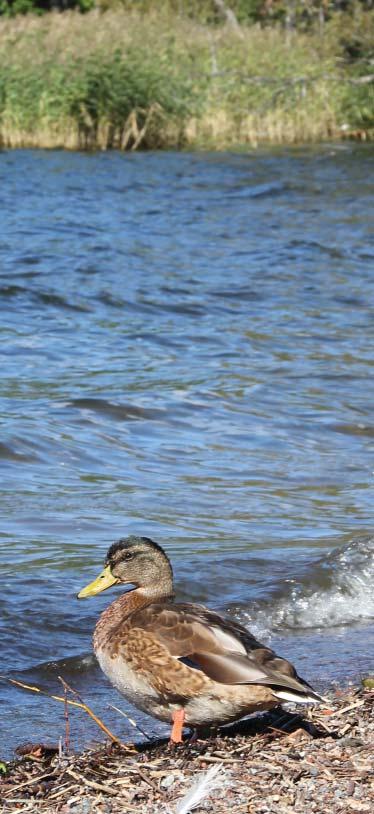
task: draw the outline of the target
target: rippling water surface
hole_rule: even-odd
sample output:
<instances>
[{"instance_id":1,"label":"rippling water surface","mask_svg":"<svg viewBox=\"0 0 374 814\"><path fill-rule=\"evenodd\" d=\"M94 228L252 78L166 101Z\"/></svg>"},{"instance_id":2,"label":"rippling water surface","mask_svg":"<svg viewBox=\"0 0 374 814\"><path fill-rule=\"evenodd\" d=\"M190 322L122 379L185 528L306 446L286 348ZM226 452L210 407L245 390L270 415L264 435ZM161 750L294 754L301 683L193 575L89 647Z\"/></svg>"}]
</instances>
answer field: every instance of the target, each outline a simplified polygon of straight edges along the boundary
<instances>
[{"instance_id":1,"label":"rippling water surface","mask_svg":"<svg viewBox=\"0 0 374 814\"><path fill-rule=\"evenodd\" d=\"M373 667L374 619L373 452L373 310L374 240L372 228L374 151L370 147L340 146L303 150L234 155L184 154L92 155L24 151L0 154L2 225L0 237L1 469L1 672L56 692L62 674L123 738L129 735L126 721L108 707L109 702L130 709L98 670L91 654L90 636L96 618L111 594L79 604L74 595L98 572L110 542L129 533L143 533L164 544L173 560L180 597L206 602L238 618L295 662L300 672L322 689L333 681L355 680ZM60 705L3 684L0 704L3 755L25 738L57 740L65 728ZM97 735L77 714L71 726L78 746ZM162 725L135 713L149 732L162 731Z\"/></svg>"}]
</instances>

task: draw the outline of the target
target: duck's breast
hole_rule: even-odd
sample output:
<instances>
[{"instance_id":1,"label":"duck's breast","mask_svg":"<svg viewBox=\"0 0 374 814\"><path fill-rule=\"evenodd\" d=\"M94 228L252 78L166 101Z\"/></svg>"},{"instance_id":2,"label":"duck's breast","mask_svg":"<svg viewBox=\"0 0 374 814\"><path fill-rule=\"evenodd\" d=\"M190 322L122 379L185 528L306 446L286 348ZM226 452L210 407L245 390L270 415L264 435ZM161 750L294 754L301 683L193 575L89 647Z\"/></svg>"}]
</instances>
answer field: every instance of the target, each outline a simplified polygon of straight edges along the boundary
<instances>
[{"instance_id":1,"label":"duck's breast","mask_svg":"<svg viewBox=\"0 0 374 814\"><path fill-rule=\"evenodd\" d=\"M124 659L119 656L110 656L104 649L99 649L96 653L101 669L120 693L124 695L131 703L147 711L151 705L158 701L158 693L147 681L143 676L136 672L128 665Z\"/></svg>"}]
</instances>

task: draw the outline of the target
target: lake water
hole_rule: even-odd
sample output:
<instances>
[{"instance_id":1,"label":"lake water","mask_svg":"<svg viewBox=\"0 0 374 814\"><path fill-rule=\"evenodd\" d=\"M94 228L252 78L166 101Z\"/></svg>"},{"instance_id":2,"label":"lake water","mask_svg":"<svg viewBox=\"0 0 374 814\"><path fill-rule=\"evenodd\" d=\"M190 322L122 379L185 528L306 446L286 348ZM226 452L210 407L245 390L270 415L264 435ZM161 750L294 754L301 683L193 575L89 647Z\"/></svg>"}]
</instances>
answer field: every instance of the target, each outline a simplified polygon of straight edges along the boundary
<instances>
[{"instance_id":1,"label":"lake water","mask_svg":"<svg viewBox=\"0 0 374 814\"><path fill-rule=\"evenodd\" d=\"M133 737L130 725L107 705L130 709L99 671L91 654L91 633L98 613L119 590L85 602L76 601L76 592L100 571L108 544L130 533L146 534L165 546L173 561L179 595L228 612L296 663L299 672L320 689L358 679L373 668L374 616L373 454L374 450L373 379L374 319L373 147L347 144L243 154L80 154L22 151L0 153L1 440L1 673L58 693L61 674L122 738ZM63 705L1 683L1 758L24 739L56 741L64 732ZM79 746L101 735L78 711L71 720L73 742ZM149 733L165 732L164 726L132 710L134 716Z\"/></svg>"}]
</instances>

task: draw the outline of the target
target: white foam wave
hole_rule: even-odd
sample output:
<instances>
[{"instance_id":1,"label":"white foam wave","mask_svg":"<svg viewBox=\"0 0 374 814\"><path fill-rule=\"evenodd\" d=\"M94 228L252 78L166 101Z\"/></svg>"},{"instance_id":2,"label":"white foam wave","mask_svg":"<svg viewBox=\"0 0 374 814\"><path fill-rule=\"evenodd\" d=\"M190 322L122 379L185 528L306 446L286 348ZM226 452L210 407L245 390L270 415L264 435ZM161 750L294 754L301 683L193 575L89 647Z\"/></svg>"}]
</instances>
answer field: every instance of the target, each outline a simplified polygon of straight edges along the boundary
<instances>
[{"instance_id":1,"label":"white foam wave","mask_svg":"<svg viewBox=\"0 0 374 814\"><path fill-rule=\"evenodd\" d=\"M296 584L289 583L291 587L290 594L275 601L270 608L258 608L255 615L256 624L263 637L271 629L304 629L327 628L361 622L367 620L374 619L374 537L361 537L334 551L314 564L309 580ZM253 631L253 621L250 627Z\"/></svg>"},{"instance_id":2,"label":"white foam wave","mask_svg":"<svg viewBox=\"0 0 374 814\"><path fill-rule=\"evenodd\" d=\"M318 590L307 596L298 596L296 592L292 593L289 601L277 608L273 615L273 624L283 627L300 628L332 627L374 618L374 600L373 589L368 589L368 581L363 577L342 575L340 583L328 590Z\"/></svg>"}]
</instances>

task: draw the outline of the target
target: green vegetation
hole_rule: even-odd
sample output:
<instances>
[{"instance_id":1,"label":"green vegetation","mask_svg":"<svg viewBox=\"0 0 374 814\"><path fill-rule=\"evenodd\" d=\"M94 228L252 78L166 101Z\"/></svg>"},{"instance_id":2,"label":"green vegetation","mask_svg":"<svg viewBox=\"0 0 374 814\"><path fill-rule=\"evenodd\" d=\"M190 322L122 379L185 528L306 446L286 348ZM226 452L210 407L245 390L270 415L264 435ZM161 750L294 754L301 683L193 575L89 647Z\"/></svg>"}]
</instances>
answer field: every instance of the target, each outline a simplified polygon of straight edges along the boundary
<instances>
[{"instance_id":1,"label":"green vegetation","mask_svg":"<svg viewBox=\"0 0 374 814\"><path fill-rule=\"evenodd\" d=\"M258 22L265 24L274 24L274 22L284 22L288 27L309 28L317 19L320 23L339 13L345 12L352 13L357 5L366 11L372 9L372 0L0 0L0 14L11 16L33 12L40 15L48 11L65 11L69 9L77 9L83 13L95 8L103 10L118 8L131 12L135 11L139 14L162 13L191 19L207 25L220 25L224 19L246 25Z\"/></svg>"},{"instance_id":2,"label":"green vegetation","mask_svg":"<svg viewBox=\"0 0 374 814\"><path fill-rule=\"evenodd\" d=\"M304 31L281 25L244 24L236 2L236 14L241 26L202 21L174 14L171 0L161 9L160 2L139 2L143 14L131 10L129 1L105 11L95 9L83 15L77 11L0 18L0 144L11 147L31 146L97 149L171 148L184 146L220 149L246 144L295 143L335 138L354 132L368 138L374 129L374 101L373 78L374 36L373 13L356 4L352 12L335 13L328 22ZM208 0L200 4L200 13L209 6ZM180 0L179 7L192 6Z\"/></svg>"}]
</instances>

